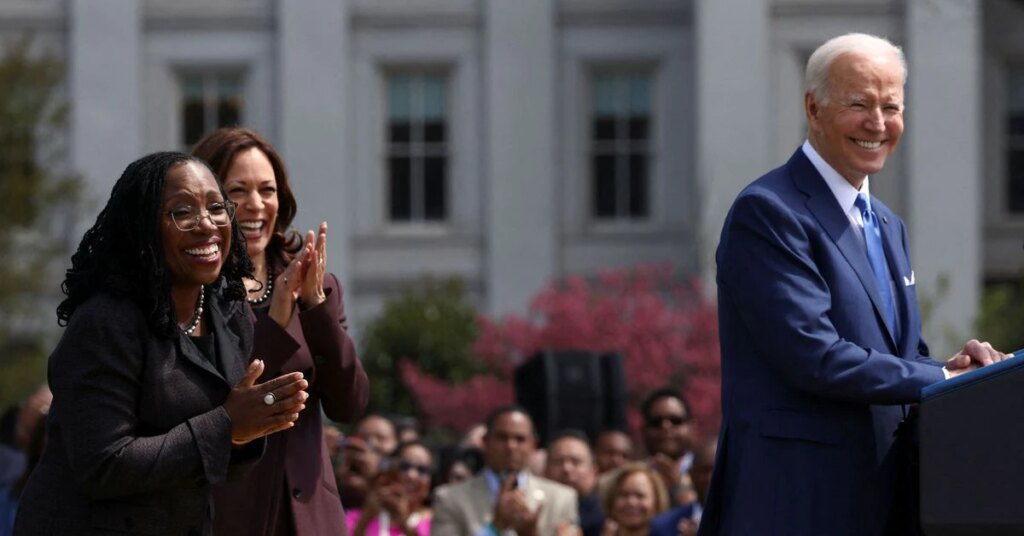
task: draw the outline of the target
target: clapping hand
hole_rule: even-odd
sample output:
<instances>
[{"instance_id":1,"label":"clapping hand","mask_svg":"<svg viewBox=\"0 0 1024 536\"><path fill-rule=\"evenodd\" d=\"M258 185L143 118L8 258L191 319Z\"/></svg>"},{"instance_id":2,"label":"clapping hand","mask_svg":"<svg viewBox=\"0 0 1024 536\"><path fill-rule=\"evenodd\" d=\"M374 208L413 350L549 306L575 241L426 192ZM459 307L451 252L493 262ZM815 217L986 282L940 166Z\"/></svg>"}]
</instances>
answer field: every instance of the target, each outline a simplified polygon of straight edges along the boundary
<instances>
[{"instance_id":1,"label":"clapping hand","mask_svg":"<svg viewBox=\"0 0 1024 536\"><path fill-rule=\"evenodd\" d=\"M243 444L264 436L293 427L301 412L305 407L304 403L308 396L305 390L309 385L302 374L297 372L283 375L260 384L254 382L263 373L265 364L260 360L253 360L250 364L245 376L233 387L223 406L231 421L232 443Z\"/></svg>"}]
</instances>

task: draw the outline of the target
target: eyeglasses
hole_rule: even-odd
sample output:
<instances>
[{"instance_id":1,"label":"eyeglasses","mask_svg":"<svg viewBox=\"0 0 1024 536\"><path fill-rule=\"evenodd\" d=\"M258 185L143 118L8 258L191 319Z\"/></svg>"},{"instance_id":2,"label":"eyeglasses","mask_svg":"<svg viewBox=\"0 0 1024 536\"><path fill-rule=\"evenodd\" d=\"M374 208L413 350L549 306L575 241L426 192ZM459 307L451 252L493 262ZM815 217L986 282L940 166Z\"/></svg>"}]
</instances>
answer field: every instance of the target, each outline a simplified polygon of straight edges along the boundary
<instances>
[{"instance_id":1,"label":"eyeglasses","mask_svg":"<svg viewBox=\"0 0 1024 536\"><path fill-rule=\"evenodd\" d=\"M673 416L651 416L646 418L645 421L646 426L650 428L658 428L662 427L664 422L667 421L673 426L679 426L689 421L691 417L687 416L671 415Z\"/></svg>"},{"instance_id":2,"label":"eyeglasses","mask_svg":"<svg viewBox=\"0 0 1024 536\"><path fill-rule=\"evenodd\" d=\"M196 207L187 205L174 208L167 212L170 216L177 229L187 232L196 229L199 225L203 218L208 218L216 227L227 227L233 219L237 204L232 201L224 201L210 204L204 211Z\"/></svg>"},{"instance_id":3,"label":"eyeglasses","mask_svg":"<svg viewBox=\"0 0 1024 536\"><path fill-rule=\"evenodd\" d=\"M429 477L432 471L431 467L427 465L416 464L405 460L400 460L398 464L398 468L401 473L405 473L411 470L415 470L420 476Z\"/></svg>"}]
</instances>

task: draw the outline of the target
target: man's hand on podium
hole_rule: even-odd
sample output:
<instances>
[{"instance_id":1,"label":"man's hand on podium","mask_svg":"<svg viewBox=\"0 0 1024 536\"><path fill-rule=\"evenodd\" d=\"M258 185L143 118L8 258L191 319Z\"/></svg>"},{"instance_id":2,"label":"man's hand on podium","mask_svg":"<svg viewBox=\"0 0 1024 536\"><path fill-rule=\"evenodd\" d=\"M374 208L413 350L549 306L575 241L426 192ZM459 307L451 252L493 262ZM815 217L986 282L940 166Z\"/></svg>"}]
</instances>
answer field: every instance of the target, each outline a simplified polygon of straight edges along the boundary
<instances>
[{"instance_id":1,"label":"man's hand on podium","mask_svg":"<svg viewBox=\"0 0 1024 536\"><path fill-rule=\"evenodd\" d=\"M1014 356L1010 354L1005 354L996 350L989 343L972 339L966 343L960 351L949 359L943 368L944 373L948 379L1003 360Z\"/></svg>"}]
</instances>

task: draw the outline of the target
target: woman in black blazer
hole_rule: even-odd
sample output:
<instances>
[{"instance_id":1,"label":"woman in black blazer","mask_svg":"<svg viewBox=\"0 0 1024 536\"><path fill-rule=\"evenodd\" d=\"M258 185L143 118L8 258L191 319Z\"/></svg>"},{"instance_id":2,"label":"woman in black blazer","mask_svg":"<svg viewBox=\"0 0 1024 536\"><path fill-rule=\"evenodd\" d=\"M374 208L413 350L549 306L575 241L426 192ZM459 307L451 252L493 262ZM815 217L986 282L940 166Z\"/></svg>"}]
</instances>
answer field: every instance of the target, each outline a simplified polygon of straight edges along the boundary
<instances>
[{"instance_id":1,"label":"woman in black blazer","mask_svg":"<svg viewBox=\"0 0 1024 536\"><path fill-rule=\"evenodd\" d=\"M233 210L206 164L180 153L155 153L130 164L115 185L106 206L82 240L62 287L67 297L58 308L58 320L67 327L49 362L49 383L54 395L47 425L48 442L42 458L23 492L15 525L15 535L144 534L210 534L211 528L210 488L257 460L265 446L264 435L291 427L304 406L306 382L297 372L255 385L264 368L258 360L247 366L253 332L241 277L251 274L252 266L237 228L232 225Z\"/></svg>"}]
</instances>

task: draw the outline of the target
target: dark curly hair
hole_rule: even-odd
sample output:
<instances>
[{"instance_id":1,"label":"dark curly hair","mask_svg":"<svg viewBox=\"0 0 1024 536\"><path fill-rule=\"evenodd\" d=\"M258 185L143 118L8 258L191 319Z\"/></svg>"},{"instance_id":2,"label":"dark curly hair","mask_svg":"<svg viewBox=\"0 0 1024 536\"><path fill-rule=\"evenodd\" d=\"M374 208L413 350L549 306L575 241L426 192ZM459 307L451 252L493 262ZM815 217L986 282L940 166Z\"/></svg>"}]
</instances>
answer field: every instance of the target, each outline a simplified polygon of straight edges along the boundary
<instances>
[{"instance_id":1,"label":"dark curly hair","mask_svg":"<svg viewBox=\"0 0 1024 536\"><path fill-rule=\"evenodd\" d=\"M266 156L274 172L278 201L278 211L273 235L266 249L268 264L286 266L301 248L303 240L302 235L289 229L297 211L297 203L290 186L287 170L281 157L271 144L264 137L252 130L240 127L224 127L209 133L197 142L192 150L192 155L205 160L214 171L219 181L223 181L235 159L242 152L252 148L257 148Z\"/></svg>"},{"instance_id":2,"label":"dark curly hair","mask_svg":"<svg viewBox=\"0 0 1024 536\"><path fill-rule=\"evenodd\" d=\"M146 315L152 329L159 335L171 337L177 334L177 321L170 295L170 280L163 255L161 232L162 207L166 175L177 166L192 162L208 167L202 160L179 152L158 152L143 157L128 165L112 189L110 197L91 228L86 232L71 259L71 268L67 270L61 289L67 297L57 307L58 324L65 326L77 308L93 295L104 293L134 301ZM245 242L238 227L233 224L231 249L214 288L222 287L224 297L231 300L242 300L247 296L241 277L252 277L253 265L246 252Z\"/></svg>"}]
</instances>

